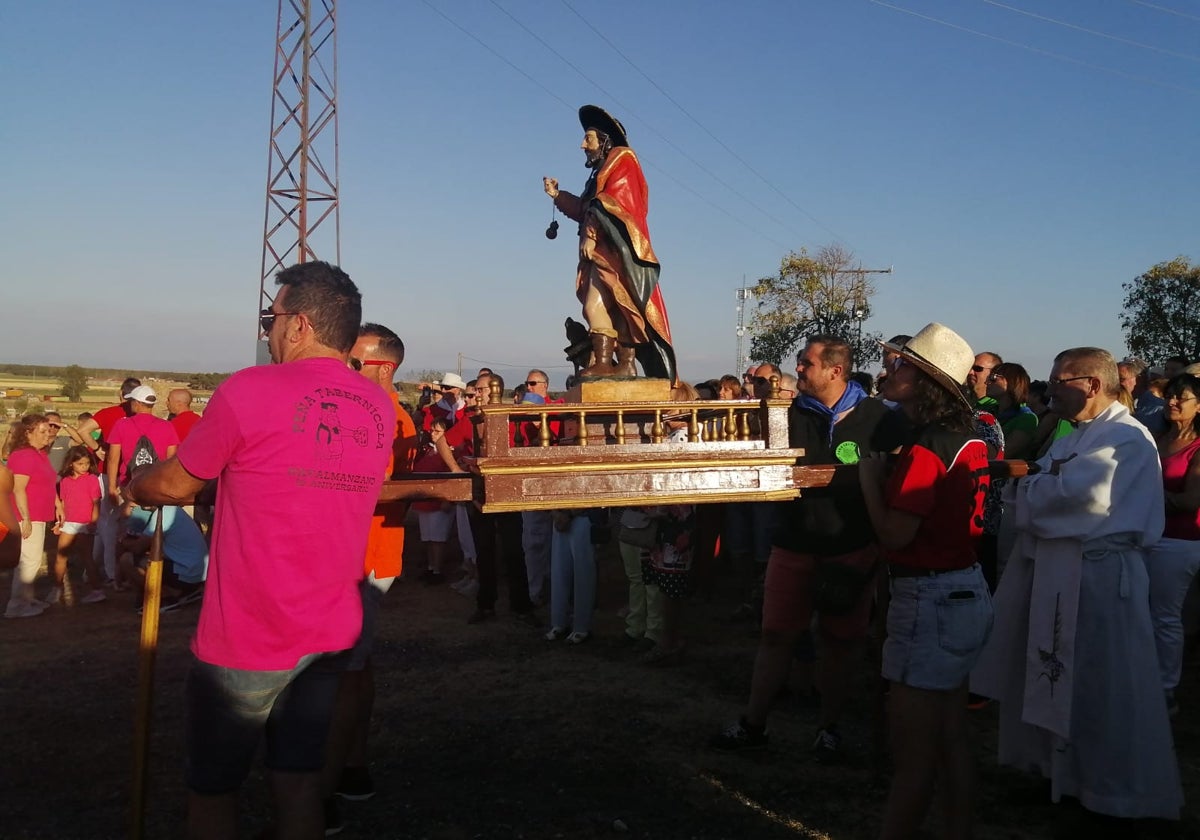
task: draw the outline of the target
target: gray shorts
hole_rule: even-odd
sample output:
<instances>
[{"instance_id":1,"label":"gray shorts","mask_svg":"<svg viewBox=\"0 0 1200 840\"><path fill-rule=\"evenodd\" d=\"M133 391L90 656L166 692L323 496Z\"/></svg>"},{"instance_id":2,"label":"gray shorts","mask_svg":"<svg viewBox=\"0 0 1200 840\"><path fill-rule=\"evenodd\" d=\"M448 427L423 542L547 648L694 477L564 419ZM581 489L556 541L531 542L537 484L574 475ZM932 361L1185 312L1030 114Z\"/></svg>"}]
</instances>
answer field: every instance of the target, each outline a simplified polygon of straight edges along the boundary
<instances>
[{"instance_id":1,"label":"gray shorts","mask_svg":"<svg viewBox=\"0 0 1200 840\"><path fill-rule=\"evenodd\" d=\"M266 765L269 769L288 772L315 772L323 768L325 744L340 680L348 652L306 655L289 671L251 671L226 668L195 660L186 683L187 723L187 758L186 777L189 788L199 794L214 795L236 792L249 773L260 739L266 738Z\"/></svg>"},{"instance_id":2,"label":"gray shorts","mask_svg":"<svg viewBox=\"0 0 1200 840\"><path fill-rule=\"evenodd\" d=\"M978 563L970 568L931 576L899 577L891 580L891 598L887 618L887 636L882 653L882 677L918 689L947 691L961 687L978 659L992 629L993 615L992 601L980 567Z\"/></svg>"}]
</instances>

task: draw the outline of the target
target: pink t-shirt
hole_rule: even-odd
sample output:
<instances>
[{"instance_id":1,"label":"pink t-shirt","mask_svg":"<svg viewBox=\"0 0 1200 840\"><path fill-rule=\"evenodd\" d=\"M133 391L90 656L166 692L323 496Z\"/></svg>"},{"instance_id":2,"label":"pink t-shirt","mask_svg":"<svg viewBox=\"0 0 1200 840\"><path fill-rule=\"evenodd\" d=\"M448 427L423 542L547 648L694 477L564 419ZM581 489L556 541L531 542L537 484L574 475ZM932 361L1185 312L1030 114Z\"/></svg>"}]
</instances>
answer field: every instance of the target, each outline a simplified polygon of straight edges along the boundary
<instances>
[{"instance_id":1,"label":"pink t-shirt","mask_svg":"<svg viewBox=\"0 0 1200 840\"><path fill-rule=\"evenodd\" d=\"M61 478L59 485L59 494L64 506L64 522L91 524L95 503L101 500L102 494L99 476L90 474L78 475Z\"/></svg>"},{"instance_id":2,"label":"pink t-shirt","mask_svg":"<svg viewBox=\"0 0 1200 840\"><path fill-rule=\"evenodd\" d=\"M1163 484L1165 492L1181 492L1185 489L1187 473L1190 467L1192 459L1200 453L1200 439L1178 451L1162 457ZM1200 540L1200 511L1173 511L1168 507L1163 537L1187 540Z\"/></svg>"},{"instance_id":3,"label":"pink t-shirt","mask_svg":"<svg viewBox=\"0 0 1200 840\"><path fill-rule=\"evenodd\" d=\"M56 520L56 512L55 508L57 475L52 466L46 451L39 451L29 447L23 447L11 453L7 462L8 469L15 475L28 476L29 480L26 489L29 517L31 522L50 522ZM15 494L13 504L16 510Z\"/></svg>"},{"instance_id":4,"label":"pink t-shirt","mask_svg":"<svg viewBox=\"0 0 1200 840\"><path fill-rule=\"evenodd\" d=\"M170 422L149 414L136 414L120 420L114 425L108 441L110 445L120 445L121 449L117 480L122 486L127 478L127 469L139 439L144 435L153 443L158 460L166 460L168 448L179 444L179 436Z\"/></svg>"},{"instance_id":5,"label":"pink t-shirt","mask_svg":"<svg viewBox=\"0 0 1200 840\"><path fill-rule=\"evenodd\" d=\"M215 392L204 413L177 452L180 464L193 476L206 480L220 475L207 585L192 649L200 661L243 670L280 670L292 668L303 655L349 649L361 633L362 615L358 583L362 578L368 530L390 457L396 417L387 393L335 359L320 358L244 369L226 380Z\"/></svg>"}]
</instances>

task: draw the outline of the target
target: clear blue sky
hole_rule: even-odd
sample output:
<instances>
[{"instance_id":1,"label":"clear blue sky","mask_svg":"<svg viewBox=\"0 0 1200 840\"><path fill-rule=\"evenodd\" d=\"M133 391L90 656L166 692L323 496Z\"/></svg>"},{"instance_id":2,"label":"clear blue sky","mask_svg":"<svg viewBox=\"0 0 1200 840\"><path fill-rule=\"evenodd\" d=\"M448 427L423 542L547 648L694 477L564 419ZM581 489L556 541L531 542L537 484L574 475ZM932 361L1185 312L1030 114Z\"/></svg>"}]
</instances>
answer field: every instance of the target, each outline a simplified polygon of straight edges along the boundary
<instances>
[{"instance_id":1,"label":"clear blue sky","mask_svg":"<svg viewBox=\"0 0 1200 840\"><path fill-rule=\"evenodd\" d=\"M735 287L774 272L786 251L841 240L869 267L896 266L880 283L870 328L890 336L938 319L960 331L975 348L996 350L1043 378L1058 348L1092 343L1125 352L1117 322L1122 282L1179 253L1199 259L1200 3L1190 0L1007 1L928 0L656 1L362 0L339 7L342 264L364 291L366 317L395 327L409 345L405 369L453 369L461 352L472 374L482 359L505 372L545 366L558 386L564 377L562 320L580 314L573 294L574 236L544 239L551 208L540 181L549 174L577 193L585 179L575 108L599 103L623 120L651 183L650 228L684 379L697 380L735 370ZM77 2L0 0L0 149L4 150L0 234L4 263L0 360L223 372L253 363L276 8L272 0Z\"/></svg>"}]
</instances>

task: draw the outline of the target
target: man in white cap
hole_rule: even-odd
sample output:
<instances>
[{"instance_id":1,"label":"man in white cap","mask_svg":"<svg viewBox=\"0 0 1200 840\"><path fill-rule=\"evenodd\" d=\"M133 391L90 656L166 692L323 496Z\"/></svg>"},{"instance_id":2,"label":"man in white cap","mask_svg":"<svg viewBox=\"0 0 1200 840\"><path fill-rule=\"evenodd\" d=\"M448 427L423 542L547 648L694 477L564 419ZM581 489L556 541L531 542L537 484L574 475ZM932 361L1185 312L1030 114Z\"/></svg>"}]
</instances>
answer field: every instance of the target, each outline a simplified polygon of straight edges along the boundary
<instances>
[{"instance_id":1,"label":"man in white cap","mask_svg":"<svg viewBox=\"0 0 1200 840\"><path fill-rule=\"evenodd\" d=\"M459 374L452 372L446 372L440 381L433 383L434 387L440 390L441 396L434 404L422 406L421 410L423 414L422 427L424 432L428 432L433 419L440 418L445 420L448 428L452 428L462 417L466 409L466 403L462 396L466 383Z\"/></svg>"},{"instance_id":2,"label":"man in white cap","mask_svg":"<svg viewBox=\"0 0 1200 840\"><path fill-rule=\"evenodd\" d=\"M126 481L130 467L146 466L173 457L180 441L177 432L170 422L152 414L158 398L149 385L138 385L126 395L131 415L115 423L108 441L109 447L106 463L109 496L114 504L120 505L120 486Z\"/></svg>"},{"instance_id":3,"label":"man in white cap","mask_svg":"<svg viewBox=\"0 0 1200 840\"><path fill-rule=\"evenodd\" d=\"M1160 463L1154 440L1117 399L1120 387L1116 362L1106 350L1084 347L1062 351L1055 359L1047 393L1051 411L1078 426L1073 433L1057 440L1012 490L1018 541L995 596L995 630L972 679L973 690L1000 700L999 762L1040 772L1051 780L1051 800L1074 796L1092 816L1179 819L1182 791L1158 665L1150 611L1145 552L1160 539L1165 524Z\"/></svg>"}]
</instances>

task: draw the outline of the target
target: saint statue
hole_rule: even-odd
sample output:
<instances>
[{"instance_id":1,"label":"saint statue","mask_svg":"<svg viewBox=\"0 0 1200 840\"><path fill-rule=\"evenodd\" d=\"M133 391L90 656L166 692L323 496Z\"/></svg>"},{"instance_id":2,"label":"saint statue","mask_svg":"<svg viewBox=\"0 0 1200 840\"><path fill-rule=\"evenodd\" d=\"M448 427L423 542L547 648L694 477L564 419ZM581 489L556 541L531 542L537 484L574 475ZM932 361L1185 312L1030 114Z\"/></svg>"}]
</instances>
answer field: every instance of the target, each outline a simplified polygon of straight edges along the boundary
<instances>
[{"instance_id":1,"label":"saint statue","mask_svg":"<svg viewBox=\"0 0 1200 840\"><path fill-rule=\"evenodd\" d=\"M583 376L636 376L635 358L647 376L677 382L677 370L668 321L658 281L660 269L647 230L648 194L646 182L637 156L629 146L622 124L598 106L584 105L579 111L586 165L592 171L580 197L559 189L557 179L543 178L544 188L560 212L579 223L579 255L576 288L593 347L589 366L580 372Z\"/></svg>"}]
</instances>

